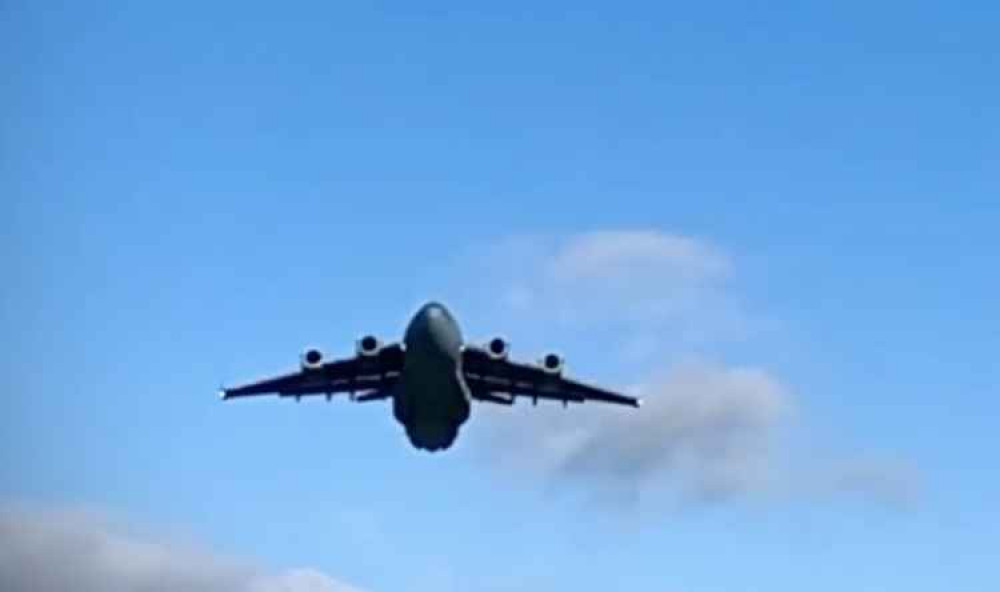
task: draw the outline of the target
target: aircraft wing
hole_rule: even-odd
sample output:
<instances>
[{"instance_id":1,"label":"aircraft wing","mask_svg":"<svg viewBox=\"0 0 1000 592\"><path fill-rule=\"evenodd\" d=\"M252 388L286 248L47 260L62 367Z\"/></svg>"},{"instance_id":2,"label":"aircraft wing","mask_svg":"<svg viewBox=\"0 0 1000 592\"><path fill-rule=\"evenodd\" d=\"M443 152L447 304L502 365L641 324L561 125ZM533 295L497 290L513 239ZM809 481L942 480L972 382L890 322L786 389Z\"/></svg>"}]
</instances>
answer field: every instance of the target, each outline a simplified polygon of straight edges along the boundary
<instances>
[{"instance_id":1,"label":"aircraft wing","mask_svg":"<svg viewBox=\"0 0 1000 592\"><path fill-rule=\"evenodd\" d=\"M220 395L224 399L248 396L274 394L281 396L328 395L346 392L350 393L361 392L356 400L362 401L379 399L388 397L402 370L405 353L401 344L390 344L371 355L358 355L354 357L324 362L314 368L304 368L299 371L269 378L236 387L221 389Z\"/></svg>"},{"instance_id":2,"label":"aircraft wing","mask_svg":"<svg viewBox=\"0 0 1000 592\"><path fill-rule=\"evenodd\" d=\"M534 400L541 399L559 400L565 403L593 401L639 407L641 403L639 399L591 385L548 371L541 366L494 358L485 350L475 347L465 347L462 356L462 372L474 399L509 405L519 396L528 397Z\"/></svg>"}]
</instances>

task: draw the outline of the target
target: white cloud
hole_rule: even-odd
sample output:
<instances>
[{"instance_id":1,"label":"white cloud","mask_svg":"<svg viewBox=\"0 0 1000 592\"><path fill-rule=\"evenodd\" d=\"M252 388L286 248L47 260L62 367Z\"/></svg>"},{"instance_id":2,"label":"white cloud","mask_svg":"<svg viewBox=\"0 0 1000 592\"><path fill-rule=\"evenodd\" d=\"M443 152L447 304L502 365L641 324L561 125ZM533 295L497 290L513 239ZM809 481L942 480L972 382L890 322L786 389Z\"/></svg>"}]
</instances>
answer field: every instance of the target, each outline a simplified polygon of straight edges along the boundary
<instances>
[{"instance_id":1,"label":"white cloud","mask_svg":"<svg viewBox=\"0 0 1000 592\"><path fill-rule=\"evenodd\" d=\"M0 590L11 592L174 592L355 592L358 590L311 569L297 569L275 574L266 573L258 568L196 548L128 534L112 525L107 519L88 513L72 511L47 511L6 508L0 512Z\"/></svg>"},{"instance_id":2,"label":"white cloud","mask_svg":"<svg viewBox=\"0 0 1000 592\"><path fill-rule=\"evenodd\" d=\"M519 413L493 413L490 419L490 450L508 463L524 466L567 481L637 493L666 486L684 498L703 500L727 499L766 490L774 467L773 442L783 420L788 417L791 403L786 389L765 371L753 368L729 368L708 364L685 364L661 378L632 389L644 398L644 406L638 410L589 405L574 407L571 414L552 408L529 409Z\"/></svg>"},{"instance_id":3,"label":"white cloud","mask_svg":"<svg viewBox=\"0 0 1000 592\"><path fill-rule=\"evenodd\" d=\"M640 327L655 333L669 332L686 339L699 341L742 333L742 316L725 291L733 265L730 257L715 245L700 239L652 230L604 230L559 237L518 237L502 241L479 253L468 262L467 274L475 274L478 290L490 290L475 301L496 301L503 306L489 315L496 318L497 312L509 314L513 319L530 322L549 321L562 328L585 329L601 328L634 329ZM498 285L500 298L495 297Z\"/></svg>"},{"instance_id":4,"label":"white cloud","mask_svg":"<svg viewBox=\"0 0 1000 592\"><path fill-rule=\"evenodd\" d=\"M886 505L898 507L910 507L918 500L921 489L921 475L915 466L899 459L866 457L862 459L856 458L849 461L841 461L821 471L817 478L817 493L828 495L848 494L878 501Z\"/></svg>"},{"instance_id":5,"label":"white cloud","mask_svg":"<svg viewBox=\"0 0 1000 592\"><path fill-rule=\"evenodd\" d=\"M628 363L635 371L648 364L650 378L638 387L647 403L638 411L588 404L564 414L561 409L506 409L487 414L487 451L502 464L598 489L617 489L629 494L649 494L667 488L685 500L713 501L756 496L802 496L851 493L873 501L896 505L917 495L915 471L901 471L899 462L877 461L865 454L849 460L810 462L794 456L801 444L781 428L793 420L794 394L767 369L702 363L674 365L672 372L662 373L667 351L684 358L693 344L700 350L720 336L743 335L750 325L735 303L732 257L705 240L652 230L610 230L577 234L556 239L522 238L501 242L487 257L491 279L480 284L508 286L501 300L529 332L545 331L547 342L556 330L570 328L575 342L605 344L602 359L609 363Z\"/></svg>"},{"instance_id":6,"label":"white cloud","mask_svg":"<svg viewBox=\"0 0 1000 592\"><path fill-rule=\"evenodd\" d=\"M248 585L249 592L349 592L358 590L337 582L319 571L308 569L294 569L278 575L257 577L251 580Z\"/></svg>"},{"instance_id":7,"label":"white cloud","mask_svg":"<svg viewBox=\"0 0 1000 592\"><path fill-rule=\"evenodd\" d=\"M583 491L651 502L668 498L681 503L714 503L748 499L766 500L852 496L889 507L908 507L919 495L918 471L897 460L863 455L859 457L810 459L790 453L795 444L785 429L797 417L794 398L788 388L766 370L752 367L729 367L706 363L684 363L656 379L628 390L644 399L640 410L584 404L567 411L550 405L521 405L511 409L480 409L487 422L480 428L482 448L496 465L560 483L582 487Z\"/></svg>"},{"instance_id":8,"label":"white cloud","mask_svg":"<svg viewBox=\"0 0 1000 592\"><path fill-rule=\"evenodd\" d=\"M711 244L689 237L648 230L628 230L624 231L597 231L573 236L559 245L548 265L548 272L556 281L632 281L645 282L708 281L722 277L730 270L729 259Z\"/></svg>"}]
</instances>

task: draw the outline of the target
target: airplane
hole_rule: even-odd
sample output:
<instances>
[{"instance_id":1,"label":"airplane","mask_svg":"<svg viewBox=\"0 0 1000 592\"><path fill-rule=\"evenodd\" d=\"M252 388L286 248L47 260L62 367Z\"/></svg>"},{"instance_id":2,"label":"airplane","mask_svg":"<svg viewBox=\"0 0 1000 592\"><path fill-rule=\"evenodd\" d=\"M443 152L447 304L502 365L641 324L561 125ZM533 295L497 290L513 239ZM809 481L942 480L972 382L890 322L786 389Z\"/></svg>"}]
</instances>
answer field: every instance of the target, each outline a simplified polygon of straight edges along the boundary
<instances>
[{"instance_id":1,"label":"airplane","mask_svg":"<svg viewBox=\"0 0 1000 592\"><path fill-rule=\"evenodd\" d=\"M373 335L362 336L357 343L354 357L327 361L318 349L308 349L302 353L298 371L231 388L221 388L220 395L223 400L258 395L273 394L298 400L303 396L323 394L328 402L333 394L349 393L352 401L362 402L391 399L395 419L404 427L410 443L418 449L434 452L450 448L470 414L472 401L512 406L518 397L530 398L535 405L539 399L560 401L565 405L590 401L640 407L641 400L568 378L563 375L564 361L557 353L547 353L536 365L509 360L510 345L501 337L494 337L483 347L465 343L456 319L442 303L431 301L421 306L409 322L402 341L384 344Z\"/></svg>"}]
</instances>

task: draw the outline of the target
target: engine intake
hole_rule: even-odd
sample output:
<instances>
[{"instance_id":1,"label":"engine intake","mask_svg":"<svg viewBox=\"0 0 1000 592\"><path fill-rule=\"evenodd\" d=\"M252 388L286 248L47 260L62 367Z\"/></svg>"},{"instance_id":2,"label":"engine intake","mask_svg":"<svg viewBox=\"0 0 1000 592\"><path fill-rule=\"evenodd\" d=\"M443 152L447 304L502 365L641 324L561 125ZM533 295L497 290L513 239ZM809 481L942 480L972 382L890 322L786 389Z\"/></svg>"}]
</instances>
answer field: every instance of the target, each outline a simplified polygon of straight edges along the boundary
<instances>
[{"instance_id":1,"label":"engine intake","mask_svg":"<svg viewBox=\"0 0 1000 592\"><path fill-rule=\"evenodd\" d=\"M317 349L311 348L306 350L302 353L300 361L301 367L305 370L313 370L318 369L322 366L323 360L323 353Z\"/></svg>"},{"instance_id":2,"label":"engine intake","mask_svg":"<svg viewBox=\"0 0 1000 592\"><path fill-rule=\"evenodd\" d=\"M558 375L562 373L564 365L563 358L557 354L553 353L549 353L544 356L541 361L541 366L544 371L554 375Z\"/></svg>"},{"instance_id":3,"label":"engine intake","mask_svg":"<svg viewBox=\"0 0 1000 592\"><path fill-rule=\"evenodd\" d=\"M358 340L356 350L358 355L362 357L371 357L377 355L381 349L381 343L375 336L369 335L365 335Z\"/></svg>"},{"instance_id":4,"label":"engine intake","mask_svg":"<svg viewBox=\"0 0 1000 592\"><path fill-rule=\"evenodd\" d=\"M487 345L487 351L491 358L495 360L506 360L509 354L509 343L504 339L500 337L492 338Z\"/></svg>"}]
</instances>

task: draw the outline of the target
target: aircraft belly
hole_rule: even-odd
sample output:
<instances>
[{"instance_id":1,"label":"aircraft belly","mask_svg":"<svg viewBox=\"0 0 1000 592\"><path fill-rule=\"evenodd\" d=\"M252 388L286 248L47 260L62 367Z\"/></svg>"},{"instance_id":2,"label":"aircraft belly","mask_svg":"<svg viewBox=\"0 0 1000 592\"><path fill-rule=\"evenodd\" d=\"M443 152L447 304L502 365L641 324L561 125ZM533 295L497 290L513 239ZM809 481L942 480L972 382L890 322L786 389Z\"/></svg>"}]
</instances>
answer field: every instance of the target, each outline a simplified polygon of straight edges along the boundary
<instances>
[{"instance_id":1,"label":"aircraft belly","mask_svg":"<svg viewBox=\"0 0 1000 592\"><path fill-rule=\"evenodd\" d=\"M394 400L394 416L405 428L411 443L417 448L431 451L447 449L454 442L460 427L470 415L470 400L467 387L457 371L462 341L459 329L453 318L441 307L428 306L408 326L404 340L407 352Z\"/></svg>"},{"instance_id":2,"label":"aircraft belly","mask_svg":"<svg viewBox=\"0 0 1000 592\"><path fill-rule=\"evenodd\" d=\"M456 365L452 360L435 356L423 356L417 355L408 357L401 379L399 394L400 398L397 419L406 424L438 424L459 425L465 422L469 416L470 406L464 390L456 372Z\"/></svg>"}]
</instances>

